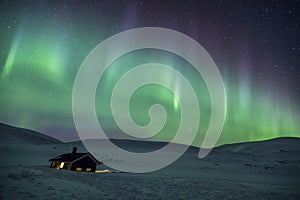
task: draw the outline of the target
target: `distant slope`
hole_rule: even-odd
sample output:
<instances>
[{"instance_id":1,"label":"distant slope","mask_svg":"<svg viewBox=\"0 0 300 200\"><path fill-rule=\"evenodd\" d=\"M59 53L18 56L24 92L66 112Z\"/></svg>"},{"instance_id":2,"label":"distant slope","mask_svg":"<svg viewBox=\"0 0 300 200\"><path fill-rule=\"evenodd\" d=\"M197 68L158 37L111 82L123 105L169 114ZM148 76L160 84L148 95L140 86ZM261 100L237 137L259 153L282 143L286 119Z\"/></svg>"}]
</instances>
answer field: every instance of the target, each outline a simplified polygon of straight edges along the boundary
<instances>
[{"instance_id":1,"label":"distant slope","mask_svg":"<svg viewBox=\"0 0 300 200\"><path fill-rule=\"evenodd\" d=\"M267 140L259 141L247 142L231 144L223 145L216 148L217 150L222 151L229 151L237 153L248 154L257 155L257 156L261 155L272 154L280 152L299 152L300 154L300 138L292 137L279 137L281 138L276 138Z\"/></svg>"},{"instance_id":2,"label":"distant slope","mask_svg":"<svg viewBox=\"0 0 300 200\"><path fill-rule=\"evenodd\" d=\"M231 144L227 144L216 147L212 150L215 152L230 152L240 154L263 155L270 154L278 152L300 152L300 138L292 137L281 137L267 140L259 141L244 142ZM167 142L149 141L130 140L118 139L109 139L112 143L125 150L132 151L132 152L141 153L154 151L164 147L168 144ZM194 153L198 154L199 149L198 147L190 146L187 153ZM83 143L80 141L68 142L76 147L76 144L80 145ZM104 139L98 141L100 145L103 140L104 143ZM93 141L97 141L97 139L87 139ZM177 145L182 145L181 143Z\"/></svg>"},{"instance_id":3,"label":"distant slope","mask_svg":"<svg viewBox=\"0 0 300 200\"><path fill-rule=\"evenodd\" d=\"M284 152L291 151L295 152L300 151L300 138L288 137L281 137L268 140L261 141L247 142L232 144L228 144L217 147L215 147L213 151L221 152L222 151L232 152L246 154L250 154L259 155L280 152ZM34 131L26 129L16 127L1 123L0 124L0 139L1 143L8 141L13 142L16 144L20 143L22 144L26 143L39 145L40 144L63 144L64 142L41 133ZM144 152L148 152L159 149L163 147L169 143L165 142L159 142L143 141L133 140L111 139L111 142L123 149L131 151L140 153ZM75 141L73 142L64 143L70 146L82 146L82 141ZM191 152L197 152L199 149L196 147L190 147L189 150Z\"/></svg>"},{"instance_id":4,"label":"distant slope","mask_svg":"<svg viewBox=\"0 0 300 200\"><path fill-rule=\"evenodd\" d=\"M34 131L26 129L14 127L6 124L0 123L0 139L1 143L7 143L9 144L13 142L14 143L18 144L18 143L22 144L26 143L39 145L40 144L50 144L63 143L57 139L51 137L41 133Z\"/></svg>"}]
</instances>

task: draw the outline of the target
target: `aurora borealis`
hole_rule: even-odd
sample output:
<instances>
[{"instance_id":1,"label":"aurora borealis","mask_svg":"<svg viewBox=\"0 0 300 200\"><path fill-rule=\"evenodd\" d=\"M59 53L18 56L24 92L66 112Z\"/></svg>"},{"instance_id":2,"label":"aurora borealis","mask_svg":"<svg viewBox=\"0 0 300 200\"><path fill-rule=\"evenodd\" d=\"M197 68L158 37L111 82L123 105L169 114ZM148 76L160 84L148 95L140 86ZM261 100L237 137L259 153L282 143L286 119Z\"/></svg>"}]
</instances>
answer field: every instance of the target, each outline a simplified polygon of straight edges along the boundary
<instances>
[{"instance_id":1,"label":"aurora borealis","mask_svg":"<svg viewBox=\"0 0 300 200\"><path fill-rule=\"evenodd\" d=\"M76 73L84 59L93 48L105 39L120 32L133 28L150 26L167 28L179 31L198 41L207 51L214 60L220 71L225 84L227 95L227 115L224 128L218 144L232 143L242 141L252 141L287 136L300 137L300 65L300 31L299 27L300 1L200 1L160 1L153 1L47 1L1 1L0 15L1 35L0 64L0 122L36 130L65 141L78 139L72 116L72 91ZM210 103L208 91L202 79L185 60L171 53L148 49L130 53L122 57L112 64L98 86L96 101L97 112L99 121L113 137L124 137L112 119L109 101L111 91L117 79L129 69L137 65L149 62L157 62L174 67L190 80L198 97L201 113L200 126L194 145L200 144L208 125L210 117ZM141 88L132 97L130 109L134 122L145 126L149 120L147 115L149 107L156 103L162 103L168 114L168 119L163 130L152 139L168 141L173 137L173 133L178 127L180 113L173 94L164 88L154 85ZM175 83L170 74L160 74Z\"/></svg>"}]
</instances>

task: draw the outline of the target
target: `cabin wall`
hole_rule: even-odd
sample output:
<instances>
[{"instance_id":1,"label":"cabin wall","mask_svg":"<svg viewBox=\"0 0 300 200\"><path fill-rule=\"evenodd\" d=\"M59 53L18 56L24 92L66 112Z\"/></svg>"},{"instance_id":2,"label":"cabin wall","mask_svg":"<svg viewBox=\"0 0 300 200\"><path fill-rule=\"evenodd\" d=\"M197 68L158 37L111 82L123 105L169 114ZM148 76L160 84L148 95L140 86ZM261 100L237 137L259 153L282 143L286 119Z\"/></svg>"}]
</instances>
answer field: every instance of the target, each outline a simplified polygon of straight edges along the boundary
<instances>
[{"instance_id":1,"label":"cabin wall","mask_svg":"<svg viewBox=\"0 0 300 200\"><path fill-rule=\"evenodd\" d=\"M71 168L71 163L69 162L53 161L52 161L50 166L51 168L62 169L66 169L70 170Z\"/></svg>"},{"instance_id":2,"label":"cabin wall","mask_svg":"<svg viewBox=\"0 0 300 200\"><path fill-rule=\"evenodd\" d=\"M78 171L88 171L95 172L96 168L96 164L97 165L89 156L87 156L83 158L78 160L78 161L72 163L71 170Z\"/></svg>"},{"instance_id":3,"label":"cabin wall","mask_svg":"<svg viewBox=\"0 0 300 200\"><path fill-rule=\"evenodd\" d=\"M60 163L59 161L52 161L50 166L51 168L55 168L59 169Z\"/></svg>"}]
</instances>

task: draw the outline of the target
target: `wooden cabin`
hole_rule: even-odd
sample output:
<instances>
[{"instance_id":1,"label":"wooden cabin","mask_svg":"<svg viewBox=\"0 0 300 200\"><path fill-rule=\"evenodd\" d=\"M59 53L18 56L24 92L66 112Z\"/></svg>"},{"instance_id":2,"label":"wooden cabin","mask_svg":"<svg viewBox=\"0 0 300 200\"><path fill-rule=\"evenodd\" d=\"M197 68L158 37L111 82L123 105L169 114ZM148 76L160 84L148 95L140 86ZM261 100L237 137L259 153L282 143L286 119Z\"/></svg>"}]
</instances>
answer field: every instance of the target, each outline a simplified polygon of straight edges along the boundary
<instances>
[{"instance_id":1,"label":"wooden cabin","mask_svg":"<svg viewBox=\"0 0 300 200\"><path fill-rule=\"evenodd\" d=\"M77 171L95 172L96 168L96 166L101 164L102 163L98 161L89 153L77 153L77 149L78 148L74 147L72 153L63 154L49 160L49 163L51 160L51 164L50 166L51 168L62 169Z\"/></svg>"}]
</instances>

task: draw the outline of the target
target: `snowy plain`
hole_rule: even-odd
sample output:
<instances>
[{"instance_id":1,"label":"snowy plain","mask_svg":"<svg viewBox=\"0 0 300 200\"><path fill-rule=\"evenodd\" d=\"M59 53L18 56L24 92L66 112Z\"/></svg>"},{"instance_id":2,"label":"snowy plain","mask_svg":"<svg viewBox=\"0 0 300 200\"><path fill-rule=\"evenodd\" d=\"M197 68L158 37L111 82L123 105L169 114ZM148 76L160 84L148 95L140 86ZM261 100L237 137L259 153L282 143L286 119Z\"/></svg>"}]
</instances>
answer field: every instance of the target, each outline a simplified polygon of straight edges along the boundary
<instances>
[{"instance_id":1,"label":"snowy plain","mask_svg":"<svg viewBox=\"0 0 300 200\"><path fill-rule=\"evenodd\" d=\"M0 152L1 156L0 169L0 199L300 199L300 138L280 138L264 141L233 144L216 147L206 158L198 159L198 148L192 147L179 159L167 167L155 172L138 174L118 172L106 173L90 173L51 169L48 160L58 155L70 152L73 146L78 147L78 152L87 152L81 142L64 143L55 139L39 133L0 124ZM164 144L155 142L120 141L114 141L119 145L134 150L148 151L153 147L157 147ZM98 169L110 169L104 165L100 165Z\"/></svg>"}]
</instances>

